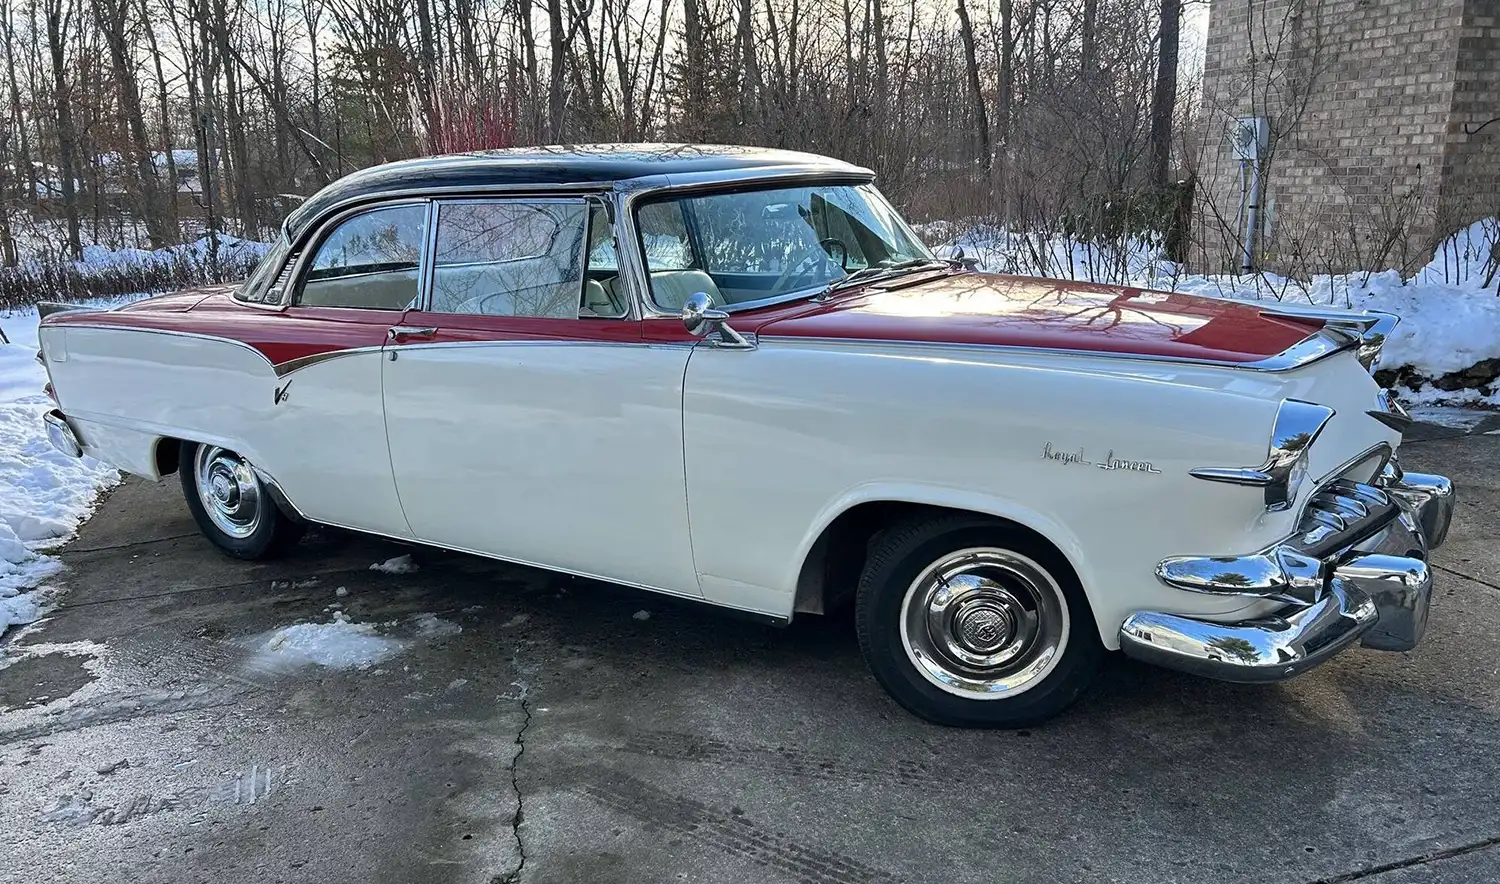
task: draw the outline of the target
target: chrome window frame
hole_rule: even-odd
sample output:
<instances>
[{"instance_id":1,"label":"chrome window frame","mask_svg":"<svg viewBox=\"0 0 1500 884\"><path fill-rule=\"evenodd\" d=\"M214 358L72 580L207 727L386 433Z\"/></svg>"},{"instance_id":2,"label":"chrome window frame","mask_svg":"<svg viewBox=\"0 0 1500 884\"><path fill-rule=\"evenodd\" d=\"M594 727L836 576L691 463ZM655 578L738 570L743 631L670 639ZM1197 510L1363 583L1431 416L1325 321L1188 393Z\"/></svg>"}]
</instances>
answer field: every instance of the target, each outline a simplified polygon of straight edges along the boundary
<instances>
[{"instance_id":1,"label":"chrome window frame","mask_svg":"<svg viewBox=\"0 0 1500 884\"><path fill-rule=\"evenodd\" d=\"M630 243L631 283L638 309L645 319L681 319L680 312L662 309L650 298L649 275L645 260L644 242L634 214L641 204L669 197L753 190L761 190L812 184L851 185L873 184L874 173L866 171L812 170L796 167L750 170L733 174L718 172L636 179L622 183L636 186L617 191L618 209L615 222L617 237ZM725 306L726 312L735 313L807 298L826 287L819 286L754 301Z\"/></svg>"},{"instance_id":2,"label":"chrome window frame","mask_svg":"<svg viewBox=\"0 0 1500 884\"><path fill-rule=\"evenodd\" d=\"M492 314L459 314L435 311L432 302L433 289L435 285L437 236L441 215L441 209L444 204L463 204L524 203L534 205L580 205L585 209L584 244L578 291L578 301L581 306L587 280L588 260L588 242L593 206L600 203L605 206L606 214L610 214L610 208L603 194L596 191L573 194L529 194L525 192L508 192L447 197L435 196L430 200L426 248L427 260L419 311L447 316L488 316L500 318L567 320L629 320L634 318L631 301L627 301L626 315L620 316L563 317ZM509 260L526 260L537 255ZM471 262L487 264L503 262Z\"/></svg>"},{"instance_id":3,"label":"chrome window frame","mask_svg":"<svg viewBox=\"0 0 1500 884\"><path fill-rule=\"evenodd\" d=\"M433 227L433 215L432 200L425 197L407 197L398 199L367 201L324 217L315 227L309 227L309 232L300 245L294 244L295 256L291 281L284 292L278 310L284 310L294 307L303 307L298 298L307 273L318 251L329 236L346 221L365 213L404 206L422 206L424 210L424 231L418 255L417 281L418 289L415 303L422 304L426 296L426 283L429 270ZM399 316L411 310L410 306L401 310L388 310L376 307L314 307L310 309L377 310Z\"/></svg>"}]
</instances>

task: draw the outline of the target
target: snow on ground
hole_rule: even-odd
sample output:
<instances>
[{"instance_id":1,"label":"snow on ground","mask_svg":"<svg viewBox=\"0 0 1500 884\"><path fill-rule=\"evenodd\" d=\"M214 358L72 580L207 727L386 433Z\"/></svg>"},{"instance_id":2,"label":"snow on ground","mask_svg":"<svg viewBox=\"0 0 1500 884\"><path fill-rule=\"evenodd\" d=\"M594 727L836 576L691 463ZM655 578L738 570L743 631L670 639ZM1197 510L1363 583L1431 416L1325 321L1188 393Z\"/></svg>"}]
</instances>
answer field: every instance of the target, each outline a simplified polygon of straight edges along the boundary
<instances>
[{"instance_id":1,"label":"snow on ground","mask_svg":"<svg viewBox=\"0 0 1500 884\"><path fill-rule=\"evenodd\" d=\"M1095 281L1224 298L1385 311L1403 318L1383 350L1382 369L1409 368L1428 380L1467 369L1484 360L1500 358L1500 297L1494 284L1484 286L1485 266L1491 249L1500 241L1500 219L1488 219L1459 232L1442 245L1431 262L1407 280L1394 271L1317 276L1305 282L1267 273L1237 275L1195 275L1162 257L1159 243L1149 239L1133 239L1123 248L1087 244L1061 237L1024 235L981 225L963 231L959 225L943 222L922 227L928 241L945 243L936 250L949 256L959 249L988 271ZM1442 391L1429 386L1402 395L1409 403L1483 404L1500 405L1500 389L1487 395L1479 390Z\"/></svg>"},{"instance_id":2,"label":"snow on ground","mask_svg":"<svg viewBox=\"0 0 1500 884\"><path fill-rule=\"evenodd\" d=\"M91 459L74 459L55 450L48 442L41 416L52 405L42 391L47 375L36 361L38 313L31 309L0 313L0 327L12 343L0 345L0 634L10 627L35 621L45 606L45 580L60 570L60 563L42 552L67 538L88 515L99 492L118 481L118 472Z\"/></svg>"},{"instance_id":3,"label":"snow on ground","mask_svg":"<svg viewBox=\"0 0 1500 884\"><path fill-rule=\"evenodd\" d=\"M411 574L419 570L420 566L414 562L412 555L408 554L392 558L383 562L372 564L368 570L390 574Z\"/></svg>"},{"instance_id":4,"label":"snow on ground","mask_svg":"<svg viewBox=\"0 0 1500 884\"><path fill-rule=\"evenodd\" d=\"M405 650L414 643L445 639L462 633L462 626L429 612L412 615L404 621L394 620L381 624L352 622L344 611L335 611L329 623L300 623L248 638L245 642L255 653L250 665L263 670L283 670L299 666L314 665L332 669L366 671Z\"/></svg>"},{"instance_id":5,"label":"snow on ground","mask_svg":"<svg viewBox=\"0 0 1500 884\"><path fill-rule=\"evenodd\" d=\"M292 625L251 640L259 653L256 663L262 667L279 668L309 664L336 669L366 669L388 659L401 651L405 645L401 640L378 634L374 624L352 622L340 611L330 623L308 623Z\"/></svg>"}]
</instances>

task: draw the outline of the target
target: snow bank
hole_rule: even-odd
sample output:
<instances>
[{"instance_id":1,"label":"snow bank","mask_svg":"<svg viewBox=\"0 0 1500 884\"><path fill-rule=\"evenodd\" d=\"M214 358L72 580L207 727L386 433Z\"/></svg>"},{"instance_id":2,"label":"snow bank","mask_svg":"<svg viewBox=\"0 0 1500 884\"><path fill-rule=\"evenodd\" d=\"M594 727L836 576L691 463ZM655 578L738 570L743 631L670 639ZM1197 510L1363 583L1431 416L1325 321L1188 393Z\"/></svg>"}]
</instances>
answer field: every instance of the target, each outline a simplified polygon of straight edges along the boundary
<instances>
[{"instance_id":1,"label":"snow bank","mask_svg":"<svg viewBox=\"0 0 1500 884\"><path fill-rule=\"evenodd\" d=\"M81 260L73 262L81 271L126 270L162 265L171 265L184 260L197 264L207 261L212 243L207 236L192 242L151 250L131 248L111 248L100 245L84 246ZM218 234L218 260L227 263L240 263L257 261L269 248L269 244L244 239L224 234Z\"/></svg>"},{"instance_id":2,"label":"snow bank","mask_svg":"<svg viewBox=\"0 0 1500 884\"><path fill-rule=\"evenodd\" d=\"M34 622L42 612L41 590L29 592L61 568L57 560L40 552L67 538L89 513L98 493L119 480L118 472L91 459L74 459L54 450L47 440L41 416L52 404L41 391L47 376L34 357L37 346L37 315L35 309L0 313L0 326L12 343L0 345L0 635L11 626Z\"/></svg>"},{"instance_id":3,"label":"snow bank","mask_svg":"<svg viewBox=\"0 0 1500 884\"><path fill-rule=\"evenodd\" d=\"M936 223L921 228L928 240L944 242L936 251L949 256L960 250L986 271L1102 282L1249 301L1271 301L1392 312L1403 319L1383 351L1382 369L1407 369L1427 380L1466 370L1485 360L1500 359L1500 297L1494 285L1483 286L1490 251L1500 240L1500 218L1477 222L1443 243L1430 263L1408 279L1393 271L1316 276L1304 282L1268 273L1241 276L1187 274L1182 266L1164 258L1158 241L1137 238L1118 246L1082 243L1066 237L1019 234L991 227ZM1462 390L1450 393L1426 387L1415 395L1414 401L1500 404L1500 391Z\"/></svg>"}]
</instances>

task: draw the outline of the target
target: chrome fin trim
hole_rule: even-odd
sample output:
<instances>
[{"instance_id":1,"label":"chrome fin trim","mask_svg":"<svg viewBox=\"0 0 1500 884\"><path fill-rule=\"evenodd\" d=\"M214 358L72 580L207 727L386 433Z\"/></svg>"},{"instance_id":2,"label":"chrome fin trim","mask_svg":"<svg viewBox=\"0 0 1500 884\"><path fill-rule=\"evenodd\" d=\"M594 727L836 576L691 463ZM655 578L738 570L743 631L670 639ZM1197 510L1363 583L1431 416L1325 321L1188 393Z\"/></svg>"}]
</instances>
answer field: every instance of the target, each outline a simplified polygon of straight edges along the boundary
<instances>
[{"instance_id":1,"label":"chrome fin trim","mask_svg":"<svg viewBox=\"0 0 1500 884\"><path fill-rule=\"evenodd\" d=\"M1273 423L1267 459L1258 467L1200 467L1189 471L1192 476L1209 481L1265 488L1265 508L1269 511L1280 511L1290 507L1294 496L1290 481L1295 466L1335 414L1335 410L1326 406L1294 399L1283 399Z\"/></svg>"}]
</instances>

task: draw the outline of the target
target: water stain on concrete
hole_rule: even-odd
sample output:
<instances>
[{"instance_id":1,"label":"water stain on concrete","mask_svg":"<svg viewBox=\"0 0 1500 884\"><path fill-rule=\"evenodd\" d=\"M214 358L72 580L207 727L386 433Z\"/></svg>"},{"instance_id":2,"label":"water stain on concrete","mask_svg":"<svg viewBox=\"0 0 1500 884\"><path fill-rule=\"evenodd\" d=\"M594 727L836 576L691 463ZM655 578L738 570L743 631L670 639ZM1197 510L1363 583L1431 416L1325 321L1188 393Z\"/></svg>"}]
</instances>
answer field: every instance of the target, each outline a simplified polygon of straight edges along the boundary
<instances>
[{"instance_id":1,"label":"water stain on concrete","mask_svg":"<svg viewBox=\"0 0 1500 884\"><path fill-rule=\"evenodd\" d=\"M96 676L88 669L87 664L92 658L88 656L58 652L21 657L0 670L0 711L28 709L67 697L95 680Z\"/></svg>"}]
</instances>

